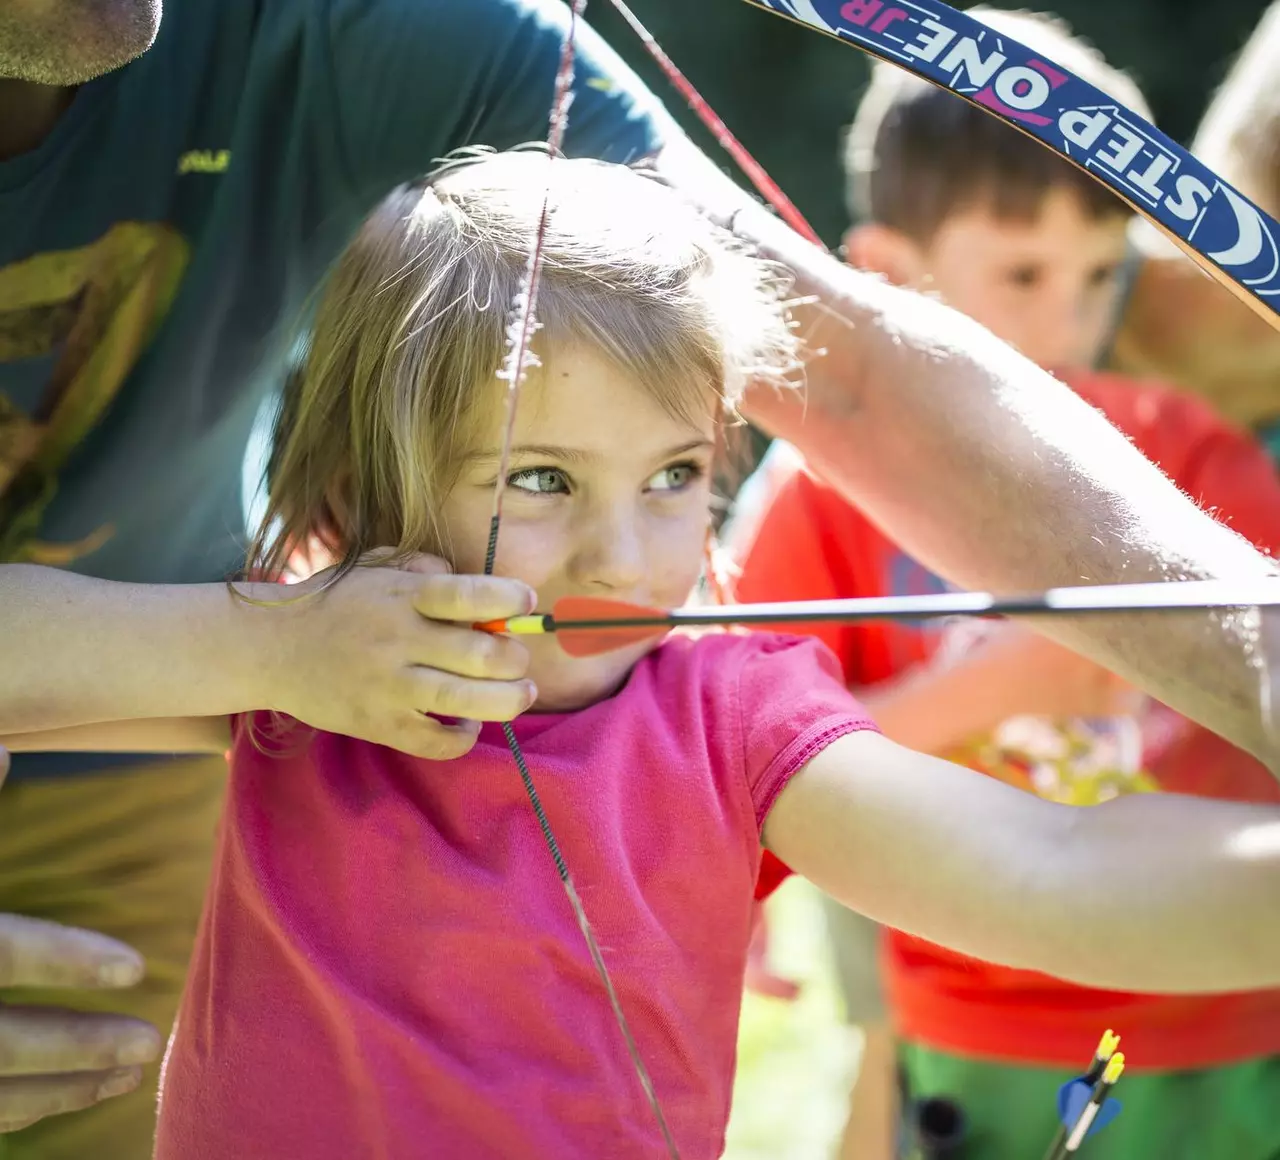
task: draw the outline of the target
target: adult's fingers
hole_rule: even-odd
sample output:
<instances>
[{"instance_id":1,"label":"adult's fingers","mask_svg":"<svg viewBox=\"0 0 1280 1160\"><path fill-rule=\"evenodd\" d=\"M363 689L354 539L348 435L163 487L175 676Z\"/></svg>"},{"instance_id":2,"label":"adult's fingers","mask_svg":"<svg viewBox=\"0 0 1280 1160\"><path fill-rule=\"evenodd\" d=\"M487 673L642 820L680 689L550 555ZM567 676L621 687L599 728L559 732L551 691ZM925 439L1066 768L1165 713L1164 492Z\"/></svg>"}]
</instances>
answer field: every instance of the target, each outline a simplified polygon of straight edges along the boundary
<instances>
[{"instance_id":1,"label":"adult's fingers","mask_svg":"<svg viewBox=\"0 0 1280 1160\"><path fill-rule=\"evenodd\" d=\"M135 985L143 977L145 968L141 956L128 946L98 933L14 914L0 914L0 987L29 986L83 988L115 988Z\"/></svg>"},{"instance_id":2,"label":"adult's fingers","mask_svg":"<svg viewBox=\"0 0 1280 1160\"><path fill-rule=\"evenodd\" d=\"M141 1070L138 1066L99 1072L91 1072L69 1075L37 1076L0 1079L0 1133L17 1131L49 1116L83 1109L105 1099L124 1094L137 1088L141 1080Z\"/></svg>"},{"instance_id":3,"label":"adult's fingers","mask_svg":"<svg viewBox=\"0 0 1280 1160\"><path fill-rule=\"evenodd\" d=\"M24 1007L0 1007L0 1077L41 1076L108 1070L151 1062L159 1057L163 1044L158 1031L147 1022L124 1015L81 1012L56 1008Z\"/></svg>"},{"instance_id":4,"label":"adult's fingers","mask_svg":"<svg viewBox=\"0 0 1280 1160\"><path fill-rule=\"evenodd\" d=\"M414 588L413 606L421 614L432 619L470 623L492 620L527 614L535 609L536 597L532 589L520 581L503 577L472 575L432 575L423 578Z\"/></svg>"}]
</instances>

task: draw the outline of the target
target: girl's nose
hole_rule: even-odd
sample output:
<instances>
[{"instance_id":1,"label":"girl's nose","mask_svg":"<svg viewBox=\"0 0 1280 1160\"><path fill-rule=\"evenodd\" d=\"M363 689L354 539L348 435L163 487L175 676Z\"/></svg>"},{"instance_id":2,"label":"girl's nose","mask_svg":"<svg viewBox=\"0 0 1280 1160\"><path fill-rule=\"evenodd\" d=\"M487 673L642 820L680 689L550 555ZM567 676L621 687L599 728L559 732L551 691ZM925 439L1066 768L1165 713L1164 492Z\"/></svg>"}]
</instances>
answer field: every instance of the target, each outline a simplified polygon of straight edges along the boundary
<instances>
[{"instance_id":1,"label":"girl's nose","mask_svg":"<svg viewBox=\"0 0 1280 1160\"><path fill-rule=\"evenodd\" d=\"M574 583L606 591L620 593L635 593L642 585L647 573L645 544L646 540L639 514L629 508L611 508L584 526L574 563Z\"/></svg>"}]
</instances>

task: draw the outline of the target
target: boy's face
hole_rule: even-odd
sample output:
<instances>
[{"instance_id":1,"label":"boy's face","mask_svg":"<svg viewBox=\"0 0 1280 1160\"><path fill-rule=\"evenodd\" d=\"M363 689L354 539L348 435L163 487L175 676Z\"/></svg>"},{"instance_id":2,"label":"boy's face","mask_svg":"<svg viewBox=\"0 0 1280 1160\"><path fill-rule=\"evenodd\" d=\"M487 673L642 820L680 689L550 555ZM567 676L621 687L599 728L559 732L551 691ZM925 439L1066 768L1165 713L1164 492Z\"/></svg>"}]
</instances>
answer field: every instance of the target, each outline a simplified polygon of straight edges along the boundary
<instances>
[{"instance_id":1,"label":"boy's face","mask_svg":"<svg viewBox=\"0 0 1280 1160\"><path fill-rule=\"evenodd\" d=\"M1093 364L1107 336L1116 302L1130 216L1122 212L1096 217L1089 215L1072 189L1053 189L1045 196L1038 218L1027 221L997 217L989 206L979 202L947 218L927 244L919 244L885 227L864 227L849 234L849 256L856 264L880 271L894 281L933 294L979 322L1041 366L1059 372Z\"/></svg>"},{"instance_id":2,"label":"boy's face","mask_svg":"<svg viewBox=\"0 0 1280 1160\"><path fill-rule=\"evenodd\" d=\"M701 570L711 502L711 476L716 428L709 391L706 413L689 422L668 414L643 386L587 348L569 347L554 351L520 389L495 567L497 574L519 578L537 591L539 611L550 611L556 600L566 596L602 597L667 608L685 603ZM482 572L502 437L502 407L494 405L476 453L469 457L441 512L447 552L457 573ZM612 693L652 642L589 658L571 658L560 650L553 636L520 638L530 649L529 676L537 686L539 711L564 711L582 707Z\"/></svg>"}]
</instances>

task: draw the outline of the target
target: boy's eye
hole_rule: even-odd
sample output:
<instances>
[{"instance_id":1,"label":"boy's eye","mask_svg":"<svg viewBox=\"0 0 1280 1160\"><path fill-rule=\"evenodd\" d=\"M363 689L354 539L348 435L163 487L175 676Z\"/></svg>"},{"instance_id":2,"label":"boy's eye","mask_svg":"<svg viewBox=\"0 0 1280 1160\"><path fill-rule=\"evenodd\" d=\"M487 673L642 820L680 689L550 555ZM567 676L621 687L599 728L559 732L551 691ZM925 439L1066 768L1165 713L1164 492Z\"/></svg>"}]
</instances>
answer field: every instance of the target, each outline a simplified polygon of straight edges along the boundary
<instances>
[{"instance_id":1,"label":"boy's eye","mask_svg":"<svg viewBox=\"0 0 1280 1160\"><path fill-rule=\"evenodd\" d=\"M508 478L508 486L534 494L562 494L568 492L568 481L563 472L556 468L544 467L537 467L514 472Z\"/></svg>"},{"instance_id":2,"label":"boy's eye","mask_svg":"<svg viewBox=\"0 0 1280 1160\"><path fill-rule=\"evenodd\" d=\"M681 463L667 466L651 477L646 486L649 490L664 491L678 491L688 486L703 474L701 466L694 463Z\"/></svg>"},{"instance_id":3,"label":"boy's eye","mask_svg":"<svg viewBox=\"0 0 1280 1160\"><path fill-rule=\"evenodd\" d=\"M1008 273L1007 277L1009 282L1016 287L1028 289L1033 288L1041 282L1041 267L1030 265L1013 267Z\"/></svg>"},{"instance_id":4,"label":"boy's eye","mask_svg":"<svg viewBox=\"0 0 1280 1160\"><path fill-rule=\"evenodd\" d=\"M1089 285L1096 288L1110 283L1118 277L1120 269L1118 263L1108 263L1095 268L1089 273Z\"/></svg>"}]
</instances>

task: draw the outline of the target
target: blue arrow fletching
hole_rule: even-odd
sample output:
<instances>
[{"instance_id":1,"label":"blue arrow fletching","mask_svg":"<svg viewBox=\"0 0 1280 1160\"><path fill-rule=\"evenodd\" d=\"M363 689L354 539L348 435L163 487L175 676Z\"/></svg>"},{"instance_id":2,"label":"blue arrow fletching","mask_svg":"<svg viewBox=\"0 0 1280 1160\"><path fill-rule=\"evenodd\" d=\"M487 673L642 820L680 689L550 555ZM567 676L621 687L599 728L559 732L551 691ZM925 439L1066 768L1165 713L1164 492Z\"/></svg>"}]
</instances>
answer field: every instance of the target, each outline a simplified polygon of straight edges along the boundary
<instances>
[{"instance_id":1,"label":"blue arrow fletching","mask_svg":"<svg viewBox=\"0 0 1280 1160\"><path fill-rule=\"evenodd\" d=\"M1090 1098L1093 1091L1083 1078L1077 1078L1065 1084L1059 1089L1057 1102L1059 1119L1067 1129L1074 1127ZM1086 1138L1110 1124L1121 1113L1122 1103L1113 1097L1107 1097L1101 1106L1095 1120L1086 1134Z\"/></svg>"}]
</instances>

